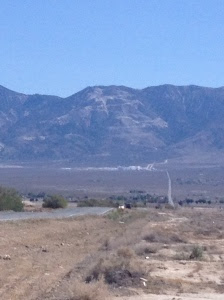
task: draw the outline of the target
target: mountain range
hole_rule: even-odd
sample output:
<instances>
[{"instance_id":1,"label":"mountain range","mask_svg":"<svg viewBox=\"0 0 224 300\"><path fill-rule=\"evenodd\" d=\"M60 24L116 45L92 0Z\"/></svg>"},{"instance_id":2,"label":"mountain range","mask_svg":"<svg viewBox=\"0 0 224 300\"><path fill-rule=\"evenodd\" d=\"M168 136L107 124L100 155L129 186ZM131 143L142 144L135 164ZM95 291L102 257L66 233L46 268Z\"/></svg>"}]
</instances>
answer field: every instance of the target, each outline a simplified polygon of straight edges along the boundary
<instances>
[{"instance_id":1,"label":"mountain range","mask_svg":"<svg viewBox=\"0 0 224 300\"><path fill-rule=\"evenodd\" d=\"M123 86L96 86L87 88L66 98L38 94L30 95L14 92L0 85L0 161L57 161L64 160L79 164L109 165L116 164L133 164L144 163L174 157L179 157L200 151L207 153L221 152L224 148L224 87L218 88L201 87L192 85L188 86L161 85L149 87L142 89L135 89Z\"/></svg>"}]
</instances>

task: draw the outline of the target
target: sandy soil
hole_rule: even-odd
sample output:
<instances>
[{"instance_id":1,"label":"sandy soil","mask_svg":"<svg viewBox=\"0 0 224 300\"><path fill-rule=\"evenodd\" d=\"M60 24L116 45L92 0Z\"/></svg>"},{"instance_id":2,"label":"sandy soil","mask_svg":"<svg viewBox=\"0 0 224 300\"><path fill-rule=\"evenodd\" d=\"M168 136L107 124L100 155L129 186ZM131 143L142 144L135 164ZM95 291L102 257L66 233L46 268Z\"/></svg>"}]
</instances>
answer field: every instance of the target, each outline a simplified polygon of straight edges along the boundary
<instances>
[{"instance_id":1,"label":"sandy soil","mask_svg":"<svg viewBox=\"0 0 224 300\"><path fill-rule=\"evenodd\" d=\"M114 285L107 285L111 299L126 300L149 300L153 299L168 300L223 299L224 287L224 226L223 222L224 212L213 209L209 210L185 209L176 211L168 210L161 211L155 210L141 212L134 210L108 216L92 217L80 217L75 219L61 220L41 220L10 222L0 223L0 299L9 300L35 300L39 299L58 300L70 300L75 292L74 287L74 281L78 280L83 282L91 267L100 260L109 259L122 247L131 248L135 254L131 259L144 270L145 285L141 279L131 285L123 280L124 286ZM203 257L199 259L188 259L194 245L199 245L203 250ZM138 251L147 248L154 248L148 253ZM100 298L84 298L92 300L110 299L102 297ZM88 292L88 285L85 286Z\"/></svg>"},{"instance_id":2,"label":"sandy soil","mask_svg":"<svg viewBox=\"0 0 224 300\"><path fill-rule=\"evenodd\" d=\"M117 298L115 299L122 300L193 300L197 299L202 300L223 300L223 295L213 294L215 293L212 293L208 294L199 294L201 295L196 294L192 294L168 295L154 295L156 294L150 295L144 295L129 297L125 297Z\"/></svg>"},{"instance_id":3,"label":"sandy soil","mask_svg":"<svg viewBox=\"0 0 224 300\"><path fill-rule=\"evenodd\" d=\"M94 252L95 253L101 245L104 238L105 232L113 234L109 220L101 218L87 217L89 218L80 218L76 220L52 220L9 222L0 224L0 255L3 257L0 260L0 299L8 300L27 299L45 299L46 293L64 277L74 266L82 261L87 256ZM10 260L4 259L6 255L10 255Z\"/></svg>"}]
</instances>

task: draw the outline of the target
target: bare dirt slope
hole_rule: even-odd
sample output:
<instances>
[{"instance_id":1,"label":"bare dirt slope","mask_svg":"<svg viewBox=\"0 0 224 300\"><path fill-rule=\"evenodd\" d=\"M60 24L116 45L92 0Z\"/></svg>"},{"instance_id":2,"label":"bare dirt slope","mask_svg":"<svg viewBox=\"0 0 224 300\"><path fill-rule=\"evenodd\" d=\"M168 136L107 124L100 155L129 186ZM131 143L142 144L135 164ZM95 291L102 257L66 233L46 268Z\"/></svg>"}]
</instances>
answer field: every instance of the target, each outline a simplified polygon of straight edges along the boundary
<instances>
[{"instance_id":1,"label":"bare dirt slope","mask_svg":"<svg viewBox=\"0 0 224 300\"><path fill-rule=\"evenodd\" d=\"M76 219L60 220L42 220L10 222L0 223L0 299L9 300L35 300L39 299L58 300L101 300L105 299L136 300L149 300L153 299L168 300L222 299L224 291L224 226L223 222L224 212L213 209L185 209L181 210L163 210L112 212L109 216L91 217L80 217Z\"/></svg>"},{"instance_id":2,"label":"bare dirt slope","mask_svg":"<svg viewBox=\"0 0 224 300\"><path fill-rule=\"evenodd\" d=\"M30 221L24 221L12 223L0 223L0 254L3 258L0 261L0 299L45 299L45 294L65 276L74 266L82 261L86 256L96 252L102 244L105 233L113 235L113 229L108 219L90 217L77 220L52 220ZM5 255L9 255L11 260L4 259Z\"/></svg>"},{"instance_id":3,"label":"bare dirt slope","mask_svg":"<svg viewBox=\"0 0 224 300\"><path fill-rule=\"evenodd\" d=\"M223 300L223 295L219 295L210 293L211 294L203 294L197 295L199 294L193 294L169 295L157 295L153 294L149 295L144 295L129 297L116 298L116 299L121 300L197 300Z\"/></svg>"}]
</instances>

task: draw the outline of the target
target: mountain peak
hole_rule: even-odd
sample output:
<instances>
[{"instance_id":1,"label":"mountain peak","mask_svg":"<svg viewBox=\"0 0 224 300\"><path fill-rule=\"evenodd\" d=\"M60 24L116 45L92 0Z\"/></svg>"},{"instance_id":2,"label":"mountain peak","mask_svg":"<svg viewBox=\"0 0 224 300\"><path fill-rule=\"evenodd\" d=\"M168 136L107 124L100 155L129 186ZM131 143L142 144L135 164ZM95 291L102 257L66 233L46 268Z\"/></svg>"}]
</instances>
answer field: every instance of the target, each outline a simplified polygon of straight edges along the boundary
<instances>
[{"instance_id":1,"label":"mountain peak","mask_svg":"<svg viewBox=\"0 0 224 300\"><path fill-rule=\"evenodd\" d=\"M192 85L188 86L177 86L167 84L149 87L141 90L122 86L96 86L88 87L70 97L64 98L36 94L32 95L26 95L14 92L0 86L0 156L1 160L12 159L22 160L49 159L67 159L79 162L89 162L110 164L115 163L121 164L147 162L152 160L172 157L188 151L190 156L192 147L210 152L215 149L219 151L224 148L223 124L224 106L224 88L218 88L214 89Z\"/></svg>"}]
</instances>

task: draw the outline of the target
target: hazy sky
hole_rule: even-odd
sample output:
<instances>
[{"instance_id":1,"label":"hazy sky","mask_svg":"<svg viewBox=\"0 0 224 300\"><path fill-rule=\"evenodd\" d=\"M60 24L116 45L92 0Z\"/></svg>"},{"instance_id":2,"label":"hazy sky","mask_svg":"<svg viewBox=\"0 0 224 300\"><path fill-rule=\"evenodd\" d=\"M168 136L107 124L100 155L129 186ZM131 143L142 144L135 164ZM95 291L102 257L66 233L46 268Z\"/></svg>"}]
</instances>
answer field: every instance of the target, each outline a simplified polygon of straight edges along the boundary
<instances>
[{"instance_id":1,"label":"hazy sky","mask_svg":"<svg viewBox=\"0 0 224 300\"><path fill-rule=\"evenodd\" d=\"M54 94L64 96L70 95L87 86L94 85L124 85L139 88L167 83L182 85L193 84L216 87L224 85L224 0L218 0L51 0L8 0L0 2L0 84L16 91L28 93Z\"/></svg>"}]
</instances>

